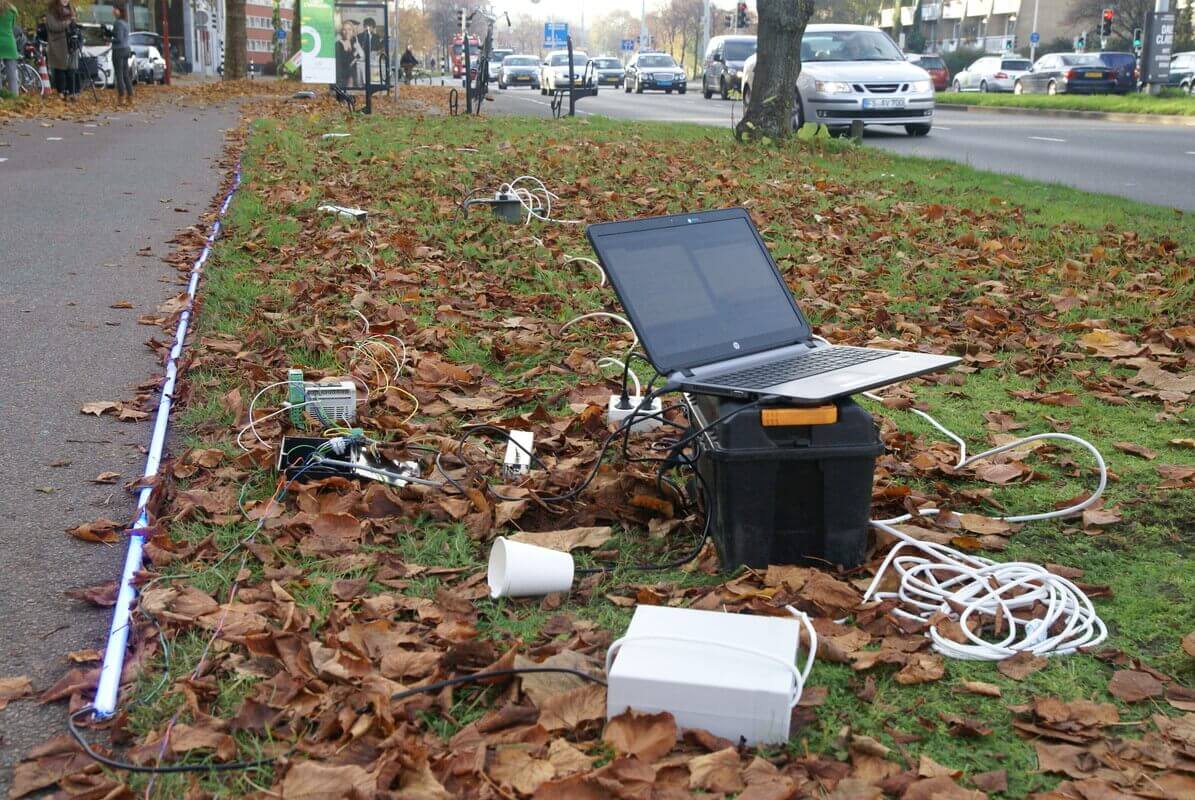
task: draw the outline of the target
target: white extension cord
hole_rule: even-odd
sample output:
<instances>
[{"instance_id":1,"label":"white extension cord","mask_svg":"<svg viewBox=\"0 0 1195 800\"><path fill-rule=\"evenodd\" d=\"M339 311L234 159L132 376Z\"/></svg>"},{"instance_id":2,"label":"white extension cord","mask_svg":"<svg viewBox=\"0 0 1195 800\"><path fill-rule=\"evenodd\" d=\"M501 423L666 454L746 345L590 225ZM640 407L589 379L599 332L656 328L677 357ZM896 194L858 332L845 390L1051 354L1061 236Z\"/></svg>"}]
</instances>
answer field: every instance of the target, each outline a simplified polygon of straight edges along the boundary
<instances>
[{"instance_id":1,"label":"white extension cord","mask_svg":"<svg viewBox=\"0 0 1195 800\"><path fill-rule=\"evenodd\" d=\"M897 539L899 543L889 552L864 596L864 601L894 598L900 603L893 613L930 624L927 634L937 652L961 660L1003 660L1024 651L1038 656L1063 655L1096 646L1107 638L1107 629L1087 596L1074 583L1036 564L1021 562L1002 563L966 554L947 546L920 541L894 526L912 519L939 514L939 509L930 508L888 519L871 521L872 525ZM1051 439L1077 444L1093 454L1099 473L1098 486L1089 497L1064 509L1049 512L1001 517L1009 523L1035 521L1072 516L1095 503L1107 486L1107 468L1099 451L1087 441L1069 434L1051 433L1032 435L967 457L965 442L924 411L910 409L959 445L960 454L956 469L1036 441ZM989 642L971 631L968 624L975 617L995 620L1008 631L1000 641ZM956 642L942 635L930 621L940 614L957 621L966 642ZM878 592L889 568L899 574L899 588L894 592ZM865 391L864 396L878 401L883 399Z\"/></svg>"}]
</instances>

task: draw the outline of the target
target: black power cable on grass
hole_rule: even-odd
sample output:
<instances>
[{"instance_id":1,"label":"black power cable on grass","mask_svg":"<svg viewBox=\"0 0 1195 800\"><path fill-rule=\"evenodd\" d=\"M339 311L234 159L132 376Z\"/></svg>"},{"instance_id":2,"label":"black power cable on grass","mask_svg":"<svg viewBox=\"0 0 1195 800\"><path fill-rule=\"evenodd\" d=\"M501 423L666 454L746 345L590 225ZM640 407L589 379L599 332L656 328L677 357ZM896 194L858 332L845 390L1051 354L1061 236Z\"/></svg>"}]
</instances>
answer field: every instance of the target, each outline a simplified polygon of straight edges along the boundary
<instances>
[{"instance_id":1,"label":"black power cable on grass","mask_svg":"<svg viewBox=\"0 0 1195 800\"><path fill-rule=\"evenodd\" d=\"M238 771L270 766L294 752L293 748L283 755L250 761L229 762L205 764L189 764L162 766L147 766L114 760L95 751L86 740L76 724L77 719L82 715L94 710L94 706L88 705L70 714L67 720L67 727L72 737L88 757L109 768L128 772L148 774L167 774Z\"/></svg>"}]
</instances>

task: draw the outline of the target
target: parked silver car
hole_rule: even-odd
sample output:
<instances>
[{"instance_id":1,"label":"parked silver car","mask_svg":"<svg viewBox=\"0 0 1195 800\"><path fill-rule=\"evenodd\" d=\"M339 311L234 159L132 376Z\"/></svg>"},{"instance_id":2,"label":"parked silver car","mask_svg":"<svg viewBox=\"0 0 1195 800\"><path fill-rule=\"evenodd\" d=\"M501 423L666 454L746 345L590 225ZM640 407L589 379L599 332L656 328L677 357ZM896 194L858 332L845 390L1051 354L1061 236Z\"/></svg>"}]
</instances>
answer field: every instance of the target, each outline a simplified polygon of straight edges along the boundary
<instances>
[{"instance_id":1,"label":"parked silver car","mask_svg":"<svg viewBox=\"0 0 1195 800\"><path fill-rule=\"evenodd\" d=\"M143 83L164 83L166 62L157 48L149 45L132 45L132 61L130 66L137 81Z\"/></svg>"},{"instance_id":2,"label":"parked silver car","mask_svg":"<svg viewBox=\"0 0 1195 800\"><path fill-rule=\"evenodd\" d=\"M956 92L966 91L991 92L1012 92L1018 79L1031 69L1032 63L1029 59L1013 56L986 56L977 60L955 76L952 85L952 90Z\"/></svg>"},{"instance_id":3,"label":"parked silver car","mask_svg":"<svg viewBox=\"0 0 1195 800\"><path fill-rule=\"evenodd\" d=\"M856 119L867 125L902 125L910 135L923 136L931 131L934 109L934 92L931 78L925 70L907 61L900 49L887 34L872 26L837 24L812 24L807 26L801 44L802 65L793 112L793 126L797 127L807 122L827 126L833 134L844 132ZM743 64L743 102L749 103L756 60L754 54Z\"/></svg>"}]
</instances>

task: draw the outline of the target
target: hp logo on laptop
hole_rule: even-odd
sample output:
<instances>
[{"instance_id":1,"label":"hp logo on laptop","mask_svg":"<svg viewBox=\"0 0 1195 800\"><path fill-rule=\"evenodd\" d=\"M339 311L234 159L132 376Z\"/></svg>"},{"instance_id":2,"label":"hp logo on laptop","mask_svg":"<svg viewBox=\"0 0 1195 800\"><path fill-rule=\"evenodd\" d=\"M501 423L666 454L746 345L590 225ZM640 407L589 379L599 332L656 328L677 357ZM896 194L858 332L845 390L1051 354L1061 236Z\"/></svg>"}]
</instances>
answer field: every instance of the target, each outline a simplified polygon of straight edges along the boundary
<instances>
[{"instance_id":1,"label":"hp logo on laptop","mask_svg":"<svg viewBox=\"0 0 1195 800\"><path fill-rule=\"evenodd\" d=\"M740 350L741 348L740 343L736 341L731 343L734 350Z\"/></svg>"}]
</instances>

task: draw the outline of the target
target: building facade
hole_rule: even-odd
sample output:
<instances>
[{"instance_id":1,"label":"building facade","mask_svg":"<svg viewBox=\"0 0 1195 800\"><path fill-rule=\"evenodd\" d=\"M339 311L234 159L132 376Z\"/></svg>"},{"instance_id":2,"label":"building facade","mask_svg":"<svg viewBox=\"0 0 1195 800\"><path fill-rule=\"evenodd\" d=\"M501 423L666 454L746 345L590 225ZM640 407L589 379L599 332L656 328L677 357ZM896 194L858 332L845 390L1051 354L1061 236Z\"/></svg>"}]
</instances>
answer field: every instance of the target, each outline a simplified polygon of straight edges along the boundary
<instances>
[{"instance_id":1,"label":"building facade","mask_svg":"<svg viewBox=\"0 0 1195 800\"><path fill-rule=\"evenodd\" d=\"M948 52L961 48L978 48L992 53L1027 48L1034 28L1035 6L1037 17L1037 31L1044 42L1060 37L1070 37L1079 32L1080 26L1071 26L1067 21L1070 3L1066 0L921 0L920 7L922 28L927 52ZM918 3L914 0L903 4L901 11L902 26L908 28L913 25ZM879 25L884 28L891 29L895 12L893 3L881 11Z\"/></svg>"},{"instance_id":2,"label":"building facade","mask_svg":"<svg viewBox=\"0 0 1195 800\"><path fill-rule=\"evenodd\" d=\"M248 63L255 65L263 72L272 73L275 65L275 47L279 42L274 21L275 4L271 2L256 2L249 0L245 5L246 23L246 40ZM281 51L283 60L287 54L287 42L291 29L293 13L293 0L279 0L278 9L281 29L286 33L287 39L281 41Z\"/></svg>"}]
</instances>

